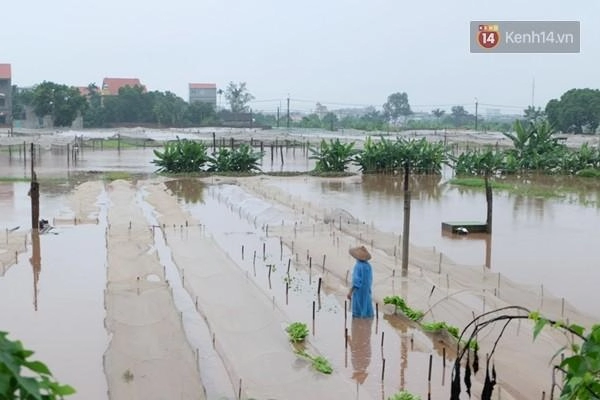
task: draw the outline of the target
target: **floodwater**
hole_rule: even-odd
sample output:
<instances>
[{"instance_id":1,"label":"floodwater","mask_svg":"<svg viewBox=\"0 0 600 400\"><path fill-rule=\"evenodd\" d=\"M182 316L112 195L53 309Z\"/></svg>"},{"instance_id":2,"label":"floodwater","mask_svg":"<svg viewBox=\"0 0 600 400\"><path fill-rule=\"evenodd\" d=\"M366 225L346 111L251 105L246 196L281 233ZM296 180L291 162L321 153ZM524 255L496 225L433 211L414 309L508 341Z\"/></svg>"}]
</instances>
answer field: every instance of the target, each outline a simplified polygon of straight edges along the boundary
<instances>
[{"instance_id":1,"label":"floodwater","mask_svg":"<svg viewBox=\"0 0 600 400\"><path fill-rule=\"evenodd\" d=\"M265 238L261 226L278 223L287 216L285 211L255 198L246 198L237 186L204 184L194 179L174 179L166 185L195 216L264 293L297 320L310 321L312 305L317 302L311 340L345 377L356 382L357 393L379 394L385 399L402 386L423 393L429 358L433 353L434 398L445 398L449 389L450 367L444 369L439 345L434 345L429 337L389 315L381 313L370 329L353 325L344 318L344 299L325 288L318 294L317 275L295 267L287 278L288 249L281 249L278 238ZM441 222L457 220L484 220L486 207L483 191L453 187L440 178L412 178L411 242L419 246L434 248L456 263L472 266L484 266L512 280L551 292L597 318L600 314L595 306L600 298L595 286L600 277L597 262L600 238L596 233L600 220L597 188L592 187L558 199L535 198L496 192L494 196L494 231L489 241L485 235L450 236L441 232ZM34 266L31 246L0 278L0 330L6 330L36 351L35 359L53 360L51 367L57 378L78 388L82 399L106 398L106 384L102 364L102 356L110 339L103 326L106 277L105 219L101 217L97 225L60 226L53 234L41 235L39 242L41 262L39 268ZM381 230L402 233L403 203L402 181L399 177L361 176L358 183L305 177L268 181L288 192L326 208L341 208ZM41 183L41 217L70 215L63 201L75 184L87 178L80 173L92 171L123 171L150 175L154 170L152 148L132 150L88 150L76 161L68 160L65 153L43 152L38 160L39 176L67 178L63 181ZM0 187L0 240L4 230L19 226L18 233L30 225L28 183L2 183ZM280 153L263 157L263 171L306 171L314 165L301 150L284 149L284 163L277 162ZM29 166L14 153L12 159L0 158L0 176L29 177ZM358 352L344 345L344 326L354 338L370 344ZM176 290L179 308L193 314L193 307L186 295ZM202 322L192 315L186 315L197 332L202 330ZM210 387L211 393L229 393L220 387ZM575 181L575 187L581 187L590 181ZM286 279L290 279L288 295L285 289ZM219 364L215 359L204 359L208 363ZM101 216L106 205L101 203Z\"/></svg>"},{"instance_id":2,"label":"floodwater","mask_svg":"<svg viewBox=\"0 0 600 400\"><path fill-rule=\"evenodd\" d=\"M599 193L575 193L569 197L557 199L535 198L496 192L493 201L493 232L490 241L486 235L452 235L441 233L441 223L445 221L485 221L486 209L485 195L482 190L460 188L442 182L441 178L421 177L412 179L410 242L418 246L433 247L458 264L474 266L486 266L516 282L537 287L543 285L546 292L566 299L578 308L596 318L600 318L600 311L596 306L600 300L596 285L600 278L600 271L597 260L600 237L596 232L600 222L600 208L595 201ZM316 201L320 206L328 208L343 208L360 220L373 224L380 230L401 234L403 227L403 194L401 178L364 175L358 185L327 180L309 179L281 180L273 184L308 201Z\"/></svg>"},{"instance_id":3,"label":"floodwater","mask_svg":"<svg viewBox=\"0 0 600 400\"><path fill-rule=\"evenodd\" d=\"M432 379L432 396L439 398L447 396L450 376L450 365L444 367L443 344L434 342L419 330L409 326L400 318L379 311L375 320L354 321L350 318L345 318L345 308L349 306L344 299L325 287L319 292L319 273L290 262L293 258L289 248L281 245L279 238L266 235L263 227L269 224L281 223L283 217L287 223L293 223L293 217L282 208L251 196L236 186L223 183L207 184L192 180L182 180L177 192L181 205L203 224L205 229L264 293L273 302L273 306L283 308L292 321L305 321L311 332L310 343L321 350L336 371L355 383L357 397L387 398L397 392L399 387L421 393L426 391L428 366L430 354L435 375ZM346 343L344 336L346 331L351 339ZM452 352L449 344L448 355ZM315 316L312 320L313 306ZM196 194L201 190L202 196Z\"/></svg>"},{"instance_id":4,"label":"floodwater","mask_svg":"<svg viewBox=\"0 0 600 400\"><path fill-rule=\"evenodd\" d=\"M87 225L60 225L48 233L30 239L27 253L19 254L17 263L9 267L0 278L0 330L10 332L9 338L21 340L27 348L35 351L33 358L47 363L57 380L77 388L79 398L92 399L105 399L107 391L102 360L109 339L104 326L104 290L106 283L106 251L104 238L105 228L103 224ZM5 197L0 203L1 227L11 229L21 227L8 235L13 235L27 230L30 225L30 200L27 194L29 185L24 183L0 184L0 193L11 193L10 198ZM64 195L52 194L48 195L41 192L41 219L50 216L68 216L68 210L63 207Z\"/></svg>"}]
</instances>

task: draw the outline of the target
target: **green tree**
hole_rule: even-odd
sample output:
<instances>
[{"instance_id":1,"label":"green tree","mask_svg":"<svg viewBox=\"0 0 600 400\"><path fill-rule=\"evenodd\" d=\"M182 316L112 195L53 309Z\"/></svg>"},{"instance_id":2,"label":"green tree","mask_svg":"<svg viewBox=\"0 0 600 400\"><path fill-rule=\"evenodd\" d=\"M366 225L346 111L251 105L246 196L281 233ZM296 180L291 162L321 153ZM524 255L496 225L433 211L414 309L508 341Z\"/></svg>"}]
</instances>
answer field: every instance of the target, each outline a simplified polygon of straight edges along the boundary
<instances>
[{"instance_id":1,"label":"green tree","mask_svg":"<svg viewBox=\"0 0 600 400\"><path fill-rule=\"evenodd\" d=\"M529 122L536 122L540 121L544 119L546 115L544 109L543 111L540 107L528 106L524 111L524 116L526 121Z\"/></svg>"},{"instance_id":2,"label":"green tree","mask_svg":"<svg viewBox=\"0 0 600 400\"><path fill-rule=\"evenodd\" d=\"M304 128L311 128L315 129L317 128L321 128L322 124L322 122L319 117L316 113L312 113L302 118L299 125Z\"/></svg>"},{"instance_id":3,"label":"green tree","mask_svg":"<svg viewBox=\"0 0 600 400\"><path fill-rule=\"evenodd\" d=\"M0 332L0 399L45 400L55 400L62 399L66 396L75 393L74 389L67 385L63 385L54 380L53 376L49 369L44 363L30 359L33 352L24 348L21 342L9 340L7 332Z\"/></svg>"},{"instance_id":4,"label":"green tree","mask_svg":"<svg viewBox=\"0 0 600 400\"><path fill-rule=\"evenodd\" d=\"M332 112L328 112L322 119L322 127L331 131L334 131L338 120L337 116L333 113Z\"/></svg>"},{"instance_id":5,"label":"green tree","mask_svg":"<svg viewBox=\"0 0 600 400\"><path fill-rule=\"evenodd\" d=\"M26 113L25 108L32 105L33 99L33 92L30 90L24 90L13 84L12 89L12 115L13 119L26 119Z\"/></svg>"},{"instance_id":6,"label":"green tree","mask_svg":"<svg viewBox=\"0 0 600 400\"><path fill-rule=\"evenodd\" d=\"M464 107L459 105L460 106L453 106L451 109L450 120L453 124L453 125L457 127L469 125L469 124L474 122L475 116L466 111Z\"/></svg>"},{"instance_id":7,"label":"green tree","mask_svg":"<svg viewBox=\"0 0 600 400\"><path fill-rule=\"evenodd\" d=\"M564 93L559 100L555 99L550 100L546 106L545 112L550 123L562 132L571 132L579 134L586 132L595 133L600 123L600 90L587 88L583 89L572 89Z\"/></svg>"},{"instance_id":8,"label":"green tree","mask_svg":"<svg viewBox=\"0 0 600 400\"><path fill-rule=\"evenodd\" d=\"M212 122L216 121L216 113L215 108L213 104L202 102L197 101L190 104L187 108L185 119L192 125L201 125Z\"/></svg>"},{"instance_id":9,"label":"green tree","mask_svg":"<svg viewBox=\"0 0 600 400\"><path fill-rule=\"evenodd\" d=\"M103 127L105 123L105 115L102 104L102 97L99 90L98 86L94 83L90 83L88 86L88 94L87 96L88 106L86 110L83 115L84 127Z\"/></svg>"},{"instance_id":10,"label":"green tree","mask_svg":"<svg viewBox=\"0 0 600 400\"><path fill-rule=\"evenodd\" d=\"M88 105L86 99L82 96L77 88L69 87L65 85L45 81L34 88L33 92L32 105L36 114L40 117L50 115L55 126L70 126L80 113L84 112Z\"/></svg>"},{"instance_id":11,"label":"green tree","mask_svg":"<svg viewBox=\"0 0 600 400\"><path fill-rule=\"evenodd\" d=\"M432 115L438 120L443 116L444 116L445 112L445 111L438 108L431 110Z\"/></svg>"},{"instance_id":12,"label":"green tree","mask_svg":"<svg viewBox=\"0 0 600 400\"><path fill-rule=\"evenodd\" d=\"M503 152L493 151L489 150L478 150L462 153L458 157L454 158L454 166L455 170L458 175L474 175L483 177L485 186L486 202L487 207L486 218L486 227L487 233L492 233L493 201L493 194L490 180L500 172L504 170L505 166L504 160L505 156Z\"/></svg>"},{"instance_id":13,"label":"green tree","mask_svg":"<svg viewBox=\"0 0 600 400\"><path fill-rule=\"evenodd\" d=\"M383 106L384 115L389 121L396 122L402 117L406 118L408 116L412 114L407 94L404 92L396 92L388 96L387 101Z\"/></svg>"},{"instance_id":14,"label":"green tree","mask_svg":"<svg viewBox=\"0 0 600 400\"><path fill-rule=\"evenodd\" d=\"M228 102L230 106L231 111L235 113L244 112L248 112L249 108L248 104L254 99L254 96L247 91L246 82L235 83L230 81L225 91L225 97Z\"/></svg>"},{"instance_id":15,"label":"green tree","mask_svg":"<svg viewBox=\"0 0 600 400\"><path fill-rule=\"evenodd\" d=\"M184 122L184 118L188 107L187 103L181 98L171 92L167 91L165 92L153 92L153 104L152 109L155 122L164 126L182 126Z\"/></svg>"}]
</instances>

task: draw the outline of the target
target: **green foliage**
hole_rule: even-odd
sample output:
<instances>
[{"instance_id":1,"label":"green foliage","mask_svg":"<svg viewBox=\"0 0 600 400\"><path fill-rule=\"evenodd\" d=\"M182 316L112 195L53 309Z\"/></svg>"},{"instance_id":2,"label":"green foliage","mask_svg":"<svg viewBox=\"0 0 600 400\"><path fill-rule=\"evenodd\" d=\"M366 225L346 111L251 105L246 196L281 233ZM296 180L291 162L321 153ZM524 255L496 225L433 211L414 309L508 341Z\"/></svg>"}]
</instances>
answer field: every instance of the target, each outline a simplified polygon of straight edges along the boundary
<instances>
[{"instance_id":1,"label":"green foliage","mask_svg":"<svg viewBox=\"0 0 600 400\"><path fill-rule=\"evenodd\" d=\"M396 92L388 96L387 101L383 106L383 111L385 118L393 122L398 120L401 117L406 117L412 113L408 99L407 93L403 92Z\"/></svg>"},{"instance_id":2,"label":"green foliage","mask_svg":"<svg viewBox=\"0 0 600 400\"><path fill-rule=\"evenodd\" d=\"M207 171L214 172L240 172L244 173L260 171L260 160L263 155L259 152L254 152L250 146L246 144L243 144L233 150L223 147L219 148L216 154L208 158L209 166Z\"/></svg>"},{"instance_id":3,"label":"green foliage","mask_svg":"<svg viewBox=\"0 0 600 400\"><path fill-rule=\"evenodd\" d=\"M494 176L500 171L506 170L504 162L504 153L487 149L489 150L475 150L459 154L458 157L453 157L455 173L460 176L463 175L486 176Z\"/></svg>"},{"instance_id":4,"label":"green foliage","mask_svg":"<svg viewBox=\"0 0 600 400\"><path fill-rule=\"evenodd\" d=\"M529 312L529 318L535 322L533 334L534 339L538 337L540 333L545 326L551 326L556 329L560 329L570 333L583 342L580 346L578 343L573 342L570 347L571 355L564 358L556 368L564 373L562 383L560 400L594 400L600 398L600 325L594 325L587 335L584 328L578 325L574 324L567 325L560 321L552 321L543 317L539 312Z\"/></svg>"},{"instance_id":5,"label":"green foliage","mask_svg":"<svg viewBox=\"0 0 600 400\"><path fill-rule=\"evenodd\" d=\"M316 172L344 172L352 161L353 157L356 153L353 148L355 143L353 142L342 144L339 139L331 140L328 142L323 139L320 143L319 149L310 147L309 149L313 155L308 158L317 160L314 168Z\"/></svg>"},{"instance_id":6,"label":"green foliage","mask_svg":"<svg viewBox=\"0 0 600 400\"><path fill-rule=\"evenodd\" d=\"M600 121L600 90L585 88L583 89L572 89L567 91L558 99L553 99L548 102L545 109L549 122L563 132L584 133L595 133Z\"/></svg>"},{"instance_id":7,"label":"green foliage","mask_svg":"<svg viewBox=\"0 0 600 400\"><path fill-rule=\"evenodd\" d=\"M440 322L436 322L422 323L421 326L425 332L435 332L446 331L452 336L458 339L460 331L457 327L449 325L446 322L442 321Z\"/></svg>"},{"instance_id":8,"label":"green foliage","mask_svg":"<svg viewBox=\"0 0 600 400\"><path fill-rule=\"evenodd\" d=\"M398 138L394 141L381 137L379 142L373 141L371 137L368 137L364 145L364 149L355 158L355 163L360 166L361 171L365 173L397 173L407 167L411 173L430 174L440 174L443 164L447 162L448 158L445 147L440 143L432 143L423 138L419 140L411 140L402 138Z\"/></svg>"},{"instance_id":9,"label":"green foliage","mask_svg":"<svg viewBox=\"0 0 600 400\"><path fill-rule=\"evenodd\" d=\"M421 400L421 396L415 395L407 391L403 390L395 394L390 397L388 397L388 400Z\"/></svg>"},{"instance_id":10,"label":"green foliage","mask_svg":"<svg viewBox=\"0 0 600 400\"><path fill-rule=\"evenodd\" d=\"M6 332L0 332L0 399L46 400L52 400L61 399L68 395L75 393L74 389L67 385L63 385L55 381L48 367L43 362L31 360L32 351L25 349L20 341L12 341L8 339Z\"/></svg>"},{"instance_id":11,"label":"green foliage","mask_svg":"<svg viewBox=\"0 0 600 400\"><path fill-rule=\"evenodd\" d=\"M391 304L395 306L396 313L399 310L408 318L413 321L418 322L423 318L424 314L421 310L414 310L407 305L404 299L398 296L388 296L384 298L384 304Z\"/></svg>"},{"instance_id":12,"label":"green foliage","mask_svg":"<svg viewBox=\"0 0 600 400\"><path fill-rule=\"evenodd\" d=\"M45 81L35 87L33 91L31 102L35 112L38 117L51 116L54 126L70 126L79 114L86 110L88 105L86 99L82 96L77 88Z\"/></svg>"},{"instance_id":13,"label":"green foliage","mask_svg":"<svg viewBox=\"0 0 600 400\"><path fill-rule=\"evenodd\" d=\"M237 84L230 81L225 91L225 97L227 101L230 105L231 112L237 113L246 112L248 111L248 103L254 99L253 95L249 93L246 87L246 82L241 82Z\"/></svg>"},{"instance_id":14,"label":"green foliage","mask_svg":"<svg viewBox=\"0 0 600 400\"><path fill-rule=\"evenodd\" d=\"M288 335L291 342L296 343L304 341L309 334L308 326L304 323L298 322L294 322L289 325L286 329Z\"/></svg>"},{"instance_id":15,"label":"green foliage","mask_svg":"<svg viewBox=\"0 0 600 400\"><path fill-rule=\"evenodd\" d=\"M165 143L163 151L153 150L156 157L152 162L159 167L158 172L177 173L185 173L200 172L203 168L209 159L206 153L206 147L204 143L200 142L196 142L186 139L178 139L173 142L169 142Z\"/></svg>"},{"instance_id":16,"label":"green foliage","mask_svg":"<svg viewBox=\"0 0 600 400\"><path fill-rule=\"evenodd\" d=\"M217 119L215 108L213 104L201 102L196 101L190 104L185 112L185 118L187 123L197 126L198 125L205 125L210 123L214 123Z\"/></svg>"},{"instance_id":17,"label":"green foliage","mask_svg":"<svg viewBox=\"0 0 600 400\"><path fill-rule=\"evenodd\" d=\"M600 178L600 169L594 168L588 168L577 171L577 176L589 178Z\"/></svg>"},{"instance_id":18,"label":"green foliage","mask_svg":"<svg viewBox=\"0 0 600 400\"><path fill-rule=\"evenodd\" d=\"M449 180L448 183L452 185L477 188L485 188L485 182L483 178L473 177L471 178L454 178ZM514 186L503 182L494 181L490 183L493 189L500 189L509 190Z\"/></svg>"},{"instance_id":19,"label":"green foliage","mask_svg":"<svg viewBox=\"0 0 600 400\"><path fill-rule=\"evenodd\" d=\"M321 356L314 356L310 354L303 350L298 350L300 351L296 351L296 354L311 361L314 369L324 374L330 374L334 371L329 361L325 358Z\"/></svg>"}]
</instances>

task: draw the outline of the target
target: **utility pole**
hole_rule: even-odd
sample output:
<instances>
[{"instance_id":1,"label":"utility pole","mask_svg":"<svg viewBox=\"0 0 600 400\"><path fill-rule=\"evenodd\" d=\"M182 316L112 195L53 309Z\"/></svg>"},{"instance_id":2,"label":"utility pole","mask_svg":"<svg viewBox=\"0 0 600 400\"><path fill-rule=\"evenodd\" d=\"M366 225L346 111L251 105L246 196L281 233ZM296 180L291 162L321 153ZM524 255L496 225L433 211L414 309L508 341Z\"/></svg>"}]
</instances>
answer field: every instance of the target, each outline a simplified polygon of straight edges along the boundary
<instances>
[{"instance_id":1,"label":"utility pole","mask_svg":"<svg viewBox=\"0 0 600 400\"><path fill-rule=\"evenodd\" d=\"M404 166L404 218L403 223L402 246L402 260L401 273L404 278L408 275L409 249L410 216L411 194L409 188L409 175L410 165L409 161L405 161Z\"/></svg>"},{"instance_id":2,"label":"utility pole","mask_svg":"<svg viewBox=\"0 0 600 400\"><path fill-rule=\"evenodd\" d=\"M32 228L34 230L39 230L39 185L35 171L34 167L35 159L35 153L33 140L30 146L31 156L31 178L30 189L29 194L31 198L31 206Z\"/></svg>"},{"instance_id":3,"label":"utility pole","mask_svg":"<svg viewBox=\"0 0 600 400\"><path fill-rule=\"evenodd\" d=\"M291 127L290 126L290 99L288 94L287 101L287 128Z\"/></svg>"},{"instance_id":4,"label":"utility pole","mask_svg":"<svg viewBox=\"0 0 600 400\"><path fill-rule=\"evenodd\" d=\"M278 105L277 110L277 114L276 123L277 128L279 128L280 116L280 108Z\"/></svg>"},{"instance_id":5,"label":"utility pole","mask_svg":"<svg viewBox=\"0 0 600 400\"><path fill-rule=\"evenodd\" d=\"M478 127L478 100L479 99L475 98L475 131L477 131Z\"/></svg>"}]
</instances>

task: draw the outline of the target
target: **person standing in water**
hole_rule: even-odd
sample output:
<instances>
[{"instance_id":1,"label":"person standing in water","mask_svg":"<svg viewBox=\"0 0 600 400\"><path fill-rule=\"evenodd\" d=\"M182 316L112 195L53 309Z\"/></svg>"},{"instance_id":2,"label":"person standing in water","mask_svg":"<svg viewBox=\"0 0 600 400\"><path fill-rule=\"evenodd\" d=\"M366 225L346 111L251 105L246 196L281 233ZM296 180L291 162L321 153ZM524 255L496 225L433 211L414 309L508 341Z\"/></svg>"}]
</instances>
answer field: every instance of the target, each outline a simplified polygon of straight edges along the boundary
<instances>
[{"instance_id":1,"label":"person standing in water","mask_svg":"<svg viewBox=\"0 0 600 400\"><path fill-rule=\"evenodd\" d=\"M352 279L352 286L349 291L347 297L351 301L352 315L353 318L373 318L374 314L372 300L372 268L369 262L371 256L367 249L363 246L354 247L349 250L350 255L356 259L356 262L353 270Z\"/></svg>"}]
</instances>

